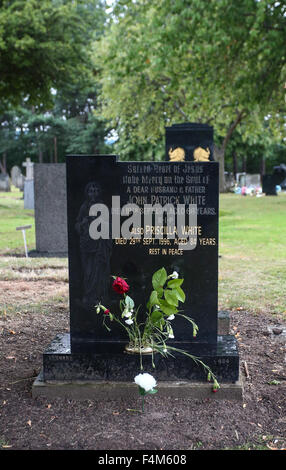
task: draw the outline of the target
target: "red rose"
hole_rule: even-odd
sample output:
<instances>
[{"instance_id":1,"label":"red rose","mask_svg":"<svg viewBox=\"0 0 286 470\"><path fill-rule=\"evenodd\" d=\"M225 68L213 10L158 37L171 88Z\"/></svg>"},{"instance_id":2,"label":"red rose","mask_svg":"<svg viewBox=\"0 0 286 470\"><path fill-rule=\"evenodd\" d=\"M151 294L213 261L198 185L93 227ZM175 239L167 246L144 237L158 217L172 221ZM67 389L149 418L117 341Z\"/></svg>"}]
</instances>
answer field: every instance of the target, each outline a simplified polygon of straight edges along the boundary
<instances>
[{"instance_id":1,"label":"red rose","mask_svg":"<svg viewBox=\"0 0 286 470\"><path fill-rule=\"evenodd\" d=\"M104 312L104 314L108 315L110 312L110 310L106 309Z\"/></svg>"},{"instance_id":2,"label":"red rose","mask_svg":"<svg viewBox=\"0 0 286 470\"><path fill-rule=\"evenodd\" d=\"M127 292L129 290L129 286L125 281L125 280L119 277L117 277L114 281L112 286L113 290L119 294L123 294Z\"/></svg>"}]
</instances>

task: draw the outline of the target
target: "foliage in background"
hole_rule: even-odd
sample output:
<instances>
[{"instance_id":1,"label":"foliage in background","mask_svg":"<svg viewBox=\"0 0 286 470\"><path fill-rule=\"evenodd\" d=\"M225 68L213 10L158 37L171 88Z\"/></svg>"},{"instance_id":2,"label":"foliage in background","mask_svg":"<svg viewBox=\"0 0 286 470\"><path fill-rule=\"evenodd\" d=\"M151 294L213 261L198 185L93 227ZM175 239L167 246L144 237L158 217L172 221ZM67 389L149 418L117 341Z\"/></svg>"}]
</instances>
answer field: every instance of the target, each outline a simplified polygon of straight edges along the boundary
<instances>
[{"instance_id":1,"label":"foliage in background","mask_svg":"<svg viewBox=\"0 0 286 470\"><path fill-rule=\"evenodd\" d=\"M41 103L52 104L51 88L62 88L67 83L76 83L81 79L83 83L92 74L92 69L86 42L88 38L87 16L85 5L90 6L89 12L93 11L96 2L64 0L13 0L3 0L0 5L0 98L15 104L20 104L24 97L28 103L35 105Z\"/></svg>"},{"instance_id":2,"label":"foliage in background","mask_svg":"<svg viewBox=\"0 0 286 470\"><path fill-rule=\"evenodd\" d=\"M286 146L278 143L277 141L266 134L262 134L258 140L254 143L249 142L247 139L243 139L240 133L235 130L226 150L225 159L225 170L232 173L245 172L253 174L272 174L274 166L282 163L286 164ZM221 142L223 138L218 138L219 142Z\"/></svg>"},{"instance_id":3,"label":"foliage in background","mask_svg":"<svg viewBox=\"0 0 286 470\"><path fill-rule=\"evenodd\" d=\"M285 120L284 84L285 80L285 4L272 0L201 0L115 1L108 15L104 0L1 0L0 5L0 167L10 169L15 164L20 164L28 156L34 161L52 162L63 161L65 153L118 153L122 160L164 160L164 126L184 121L206 122L214 126L216 139L215 156L221 163L221 180L223 188L224 157L229 171L232 157L236 153L241 164L244 152L249 170L258 172L258 155L261 151L268 160L277 162L275 154L283 152L281 145ZM112 147L105 145L105 138L113 128L119 137Z\"/></svg>"},{"instance_id":4,"label":"foliage in background","mask_svg":"<svg viewBox=\"0 0 286 470\"><path fill-rule=\"evenodd\" d=\"M66 153L106 153L104 138L109 129L104 121L95 117L93 112L97 105L97 96L99 91L94 79L95 70L90 57L90 45L105 29L105 3L101 0L81 0L75 2L71 0L47 0L40 2L33 0L18 0L13 2L3 1L0 6L0 156L2 153L2 169L10 170L14 164L20 164L27 157L31 157L33 161L46 162L54 162L63 161Z\"/></svg>"},{"instance_id":5,"label":"foliage in background","mask_svg":"<svg viewBox=\"0 0 286 470\"><path fill-rule=\"evenodd\" d=\"M235 129L244 122L243 133L245 137L261 135L264 131L264 119L267 114L269 125L280 140L284 122L285 40L285 6L277 1L234 0L175 0L142 1L118 0L113 9L110 28L96 45L94 54L96 66L100 69L100 82L102 86L101 102L103 115L110 120L115 128L125 128L129 130L129 141L140 143L157 142L164 136L164 127L176 122L189 121L203 122L213 124L217 134L223 138L220 148L216 149L216 157L221 163L221 190L224 186L223 175L225 150Z\"/></svg>"}]
</instances>

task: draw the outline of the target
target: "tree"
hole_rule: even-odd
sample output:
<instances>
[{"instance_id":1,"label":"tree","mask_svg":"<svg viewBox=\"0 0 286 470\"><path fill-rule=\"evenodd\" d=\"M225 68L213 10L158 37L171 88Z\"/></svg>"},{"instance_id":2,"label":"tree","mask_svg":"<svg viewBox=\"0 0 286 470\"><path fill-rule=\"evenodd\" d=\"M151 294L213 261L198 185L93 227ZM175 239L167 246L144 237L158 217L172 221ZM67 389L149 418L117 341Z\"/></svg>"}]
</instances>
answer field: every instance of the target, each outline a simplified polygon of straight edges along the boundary
<instances>
[{"instance_id":1,"label":"tree","mask_svg":"<svg viewBox=\"0 0 286 470\"><path fill-rule=\"evenodd\" d=\"M148 0L119 0L113 10L110 28L96 46L95 62L100 71L99 78L102 89L102 112L105 117L112 120L113 125L130 129L129 139L139 142L155 142L163 136L165 126L180 121L194 121L212 124L219 135L223 135L221 147L215 149L215 156L220 162L220 189L224 191L224 157L227 146L234 131L243 121L247 136L251 133L257 135L263 130L264 119L267 114L274 129L278 129L277 120L283 118L283 101L285 70L285 7L282 3L272 0L190 0L159 0L155 2Z\"/></svg>"},{"instance_id":2,"label":"tree","mask_svg":"<svg viewBox=\"0 0 286 470\"><path fill-rule=\"evenodd\" d=\"M90 57L91 42L103 33L105 21L105 5L103 0L45 0L41 2L30 0L21 0L5 1L0 2L0 153L2 160L2 171L7 165L10 169L14 164L20 164L27 155L41 162L62 162L66 153L95 153L104 152L104 137L108 131L103 120L94 116L94 110L97 105L98 86L94 82L94 69Z\"/></svg>"},{"instance_id":3,"label":"tree","mask_svg":"<svg viewBox=\"0 0 286 470\"><path fill-rule=\"evenodd\" d=\"M6 112L0 115L0 155L2 155L2 172L6 166L10 169L15 164L20 165L25 157L29 157L40 162L63 162L66 154L71 153L109 153L104 141L109 129L105 122L94 115L94 111L96 104L96 93L94 89L73 87L73 94L71 89L68 97L63 98L60 93L54 96L54 107L49 111L44 112L40 107L31 107L26 104L22 106L15 107L9 106Z\"/></svg>"},{"instance_id":4,"label":"tree","mask_svg":"<svg viewBox=\"0 0 286 470\"><path fill-rule=\"evenodd\" d=\"M260 139L253 142L249 139L242 139L242 136L235 130L226 151L225 159L226 163L226 170L233 173L235 177L236 172L260 173L261 177L265 174L273 172L273 167L282 163L286 164L286 145L280 145L265 126L265 132L261 135Z\"/></svg>"},{"instance_id":5,"label":"tree","mask_svg":"<svg viewBox=\"0 0 286 470\"><path fill-rule=\"evenodd\" d=\"M51 92L51 88L62 88L68 83L85 83L90 80L93 72L88 47L89 41L95 36L91 31L91 17L94 21L94 15L99 14L96 6L101 5L101 1L88 0L84 1L62 0L2 0L0 4L0 106L5 109L7 102L18 104L22 102L23 98L30 104L41 104L51 105L53 101ZM93 7L93 15L89 14Z\"/></svg>"}]
</instances>

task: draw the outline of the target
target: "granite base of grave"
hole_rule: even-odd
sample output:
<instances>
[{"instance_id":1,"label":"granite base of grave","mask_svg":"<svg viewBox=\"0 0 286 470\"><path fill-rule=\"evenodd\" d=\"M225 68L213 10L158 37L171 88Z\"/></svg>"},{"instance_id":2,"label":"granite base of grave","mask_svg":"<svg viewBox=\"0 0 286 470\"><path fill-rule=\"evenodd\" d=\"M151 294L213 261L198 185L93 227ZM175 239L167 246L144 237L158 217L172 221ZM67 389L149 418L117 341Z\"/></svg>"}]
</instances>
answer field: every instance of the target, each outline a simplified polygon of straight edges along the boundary
<instances>
[{"instance_id":1,"label":"granite base of grave","mask_svg":"<svg viewBox=\"0 0 286 470\"><path fill-rule=\"evenodd\" d=\"M41 372L33 384L32 393L33 398L42 397L50 399L56 399L60 398L64 399L106 401L106 400L123 399L130 398L134 399L138 398L138 388L134 382L119 382L103 381L99 380L95 381L63 381L45 382ZM212 393L211 385L207 382L173 381L161 381L158 385L159 396L168 398L197 399L213 399L242 401L243 397L243 386L240 378L236 383L221 383L218 393Z\"/></svg>"},{"instance_id":2,"label":"granite base of grave","mask_svg":"<svg viewBox=\"0 0 286 470\"><path fill-rule=\"evenodd\" d=\"M105 393L111 398L115 398L125 393L132 394L138 390L129 386L134 382L134 378L140 371L140 355L125 353L125 342L97 342L96 346L92 343L91 350L97 347L98 352L71 352L70 341L70 335L66 333L57 335L43 354L43 369L33 385L33 395L62 396L81 399L88 398L100 399ZM206 372L200 363L181 353L172 353L172 357L166 358L157 353L153 355L154 368L152 364L152 355L142 355L143 370L153 375L160 384L160 390L163 395L198 398L208 396L213 396L211 384L206 381ZM183 349L208 365L216 376L220 384L219 398L242 399L242 386L239 374L239 359L236 340L232 335L219 335L216 344L171 343L173 347Z\"/></svg>"}]
</instances>

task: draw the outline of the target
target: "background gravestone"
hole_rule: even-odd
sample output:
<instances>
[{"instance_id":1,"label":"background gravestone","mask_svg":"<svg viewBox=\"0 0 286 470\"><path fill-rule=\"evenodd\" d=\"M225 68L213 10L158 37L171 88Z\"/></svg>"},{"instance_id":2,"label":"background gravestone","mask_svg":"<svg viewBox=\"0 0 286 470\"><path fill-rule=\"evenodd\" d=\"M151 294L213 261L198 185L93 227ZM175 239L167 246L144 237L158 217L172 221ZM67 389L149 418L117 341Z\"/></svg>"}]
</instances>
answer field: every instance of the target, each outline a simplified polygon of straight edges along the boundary
<instances>
[{"instance_id":1,"label":"background gravestone","mask_svg":"<svg viewBox=\"0 0 286 470\"><path fill-rule=\"evenodd\" d=\"M259 174L246 174L245 177L245 186L252 186L259 187L261 184L261 175Z\"/></svg>"},{"instance_id":2,"label":"background gravestone","mask_svg":"<svg viewBox=\"0 0 286 470\"><path fill-rule=\"evenodd\" d=\"M26 179L24 183L24 209L34 210L34 180L28 180Z\"/></svg>"},{"instance_id":3,"label":"background gravestone","mask_svg":"<svg viewBox=\"0 0 286 470\"><path fill-rule=\"evenodd\" d=\"M166 159L173 162L180 161L213 161L213 128L205 124L191 123L187 123L183 124L175 124L170 127L166 127L166 139L165 143L166 153Z\"/></svg>"},{"instance_id":4,"label":"background gravestone","mask_svg":"<svg viewBox=\"0 0 286 470\"><path fill-rule=\"evenodd\" d=\"M30 158L27 158L25 162L22 164L26 169L26 175L24 183L24 209L27 209L34 210L34 168L33 170L34 164L35 163L31 162Z\"/></svg>"},{"instance_id":5,"label":"background gravestone","mask_svg":"<svg viewBox=\"0 0 286 470\"><path fill-rule=\"evenodd\" d=\"M22 167L23 165L26 169L26 179L28 180L32 180L34 178L34 174L33 167L34 169L34 164L31 160L30 158L26 158L26 161L22 163Z\"/></svg>"},{"instance_id":6,"label":"background gravestone","mask_svg":"<svg viewBox=\"0 0 286 470\"><path fill-rule=\"evenodd\" d=\"M8 175L6 174L0 174L0 191L3 192L10 192L11 188L10 183L10 179Z\"/></svg>"},{"instance_id":7,"label":"background gravestone","mask_svg":"<svg viewBox=\"0 0 286 470\"><path fill-rule=\"evenodd\" d=\"M19 167L15 165L15 166L12 167L11 172L11 182L14 186L18 187L19 185L19 179L21 176L22 175L20 167Z\"/></svg>"},{"instance_id":8,"label":"background gravestone","mask_svg":"<svg viewBox=\"0 0 286 470\"><path fill-rule=\"evenodd\" d=\"M67 216L66 193L66 164L44 164L34 163L34 186L35 208L36 252L44 254L67 254Z\"/></svg>"}]
</instances>

